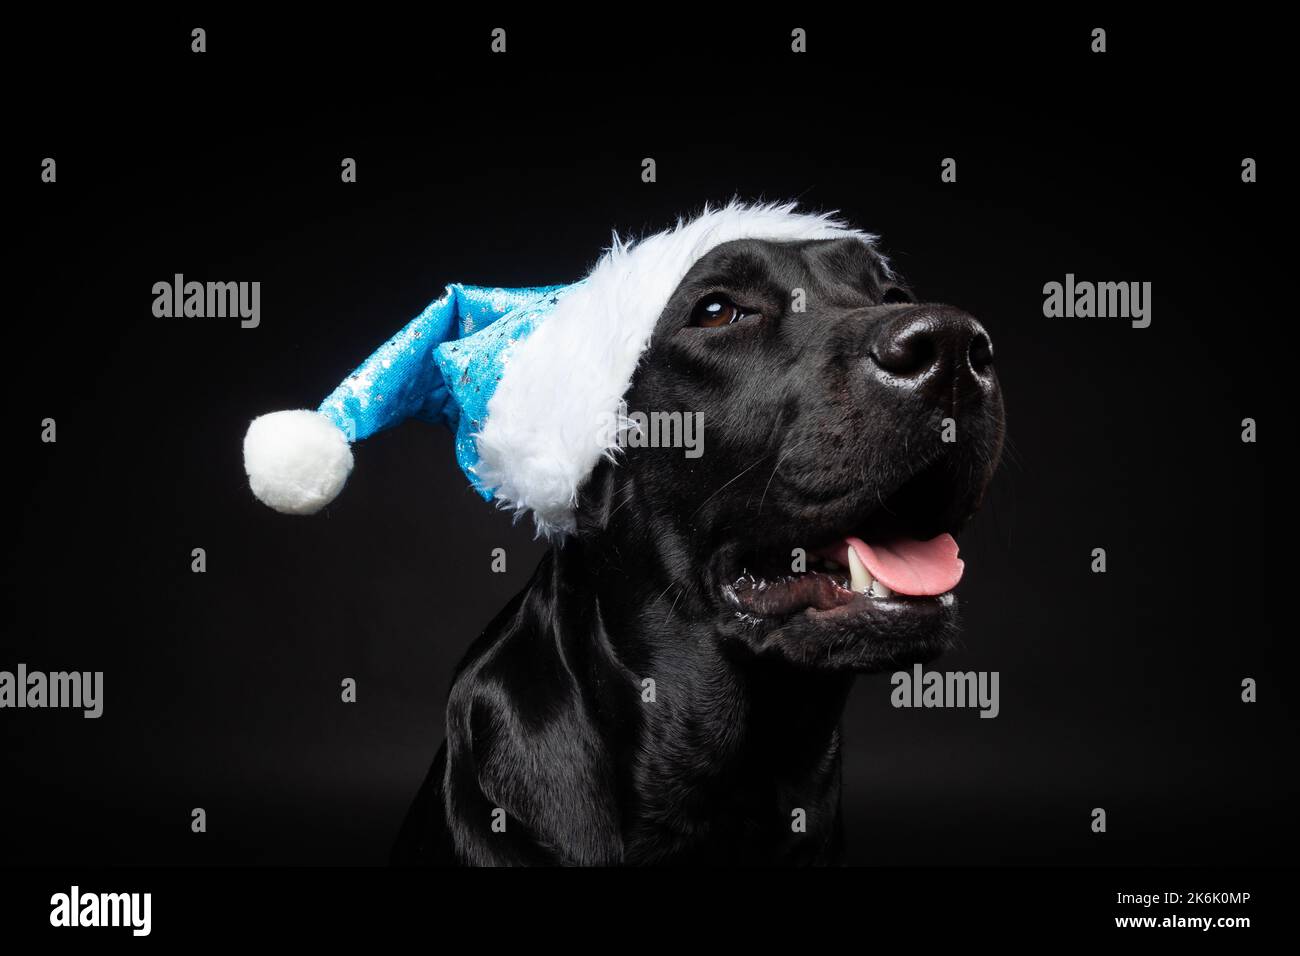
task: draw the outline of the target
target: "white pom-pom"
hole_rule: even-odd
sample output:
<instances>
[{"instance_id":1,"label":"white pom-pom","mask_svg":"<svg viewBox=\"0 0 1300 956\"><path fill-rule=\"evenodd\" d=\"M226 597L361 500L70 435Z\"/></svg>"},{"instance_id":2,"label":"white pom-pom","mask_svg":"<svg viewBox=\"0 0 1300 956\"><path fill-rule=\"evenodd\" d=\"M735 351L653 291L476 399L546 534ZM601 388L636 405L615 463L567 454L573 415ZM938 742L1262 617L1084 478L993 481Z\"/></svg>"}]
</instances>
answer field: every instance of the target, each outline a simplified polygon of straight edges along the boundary
<instances>
[{"instance_id":1,"label":"white pom-pom","mask_svg":"<svg viewBox=\"0 0 1300 956\"><path fill-rule=\"evenodd\" d=\"M282 513L299 515L315 513L335 499L344 486L353 466L353 457L345 434L327 417L315 411L290 410L270 413L259 417L250 424L243 445L245 468L253 494L265 504Z\"/></svg>"}]
</instances>

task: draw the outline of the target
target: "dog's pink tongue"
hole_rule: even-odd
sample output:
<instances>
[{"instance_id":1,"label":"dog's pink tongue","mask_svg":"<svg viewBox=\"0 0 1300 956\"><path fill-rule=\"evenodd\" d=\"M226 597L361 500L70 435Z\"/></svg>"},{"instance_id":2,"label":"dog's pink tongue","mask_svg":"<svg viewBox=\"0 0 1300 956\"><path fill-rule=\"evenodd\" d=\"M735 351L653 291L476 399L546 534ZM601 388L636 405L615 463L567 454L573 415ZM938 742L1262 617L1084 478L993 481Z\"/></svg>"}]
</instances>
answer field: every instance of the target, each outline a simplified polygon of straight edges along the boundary
<instances>
[{"instance_id":1,"label":"dog's pink tongue","mask_svg":"<svg viewBox=\"0 0 1300 956\"><path fill-rule=\"evenodd\" d=\"M911 596L933 596L948 592L956 586L963 574L964 562L958 558L958 545L950 534L944 533L928 541L902 538L883 544L870 545L858 538L849 538L845 541L856 553L873 577L895 592Z\"/></svg>"}]
</instances>

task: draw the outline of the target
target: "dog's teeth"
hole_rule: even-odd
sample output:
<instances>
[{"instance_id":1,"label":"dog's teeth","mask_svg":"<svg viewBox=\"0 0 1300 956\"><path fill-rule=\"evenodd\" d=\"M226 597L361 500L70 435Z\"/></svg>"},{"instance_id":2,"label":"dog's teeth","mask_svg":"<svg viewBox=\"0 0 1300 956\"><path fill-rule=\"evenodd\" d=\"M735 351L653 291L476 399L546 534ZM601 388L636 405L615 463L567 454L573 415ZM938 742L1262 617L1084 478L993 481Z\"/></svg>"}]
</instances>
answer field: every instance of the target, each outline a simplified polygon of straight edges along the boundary
<instances>
[{"instance_id":1,"label":"dog's teeth","mask_svg":"<svg viewBox=\"0 0 1300 956\"><path fill-rule=\"evenodd\" d=\"M873 597L880 598L887 598L892 596L892 590L878 580L873 583L871 592Z\"/></svg>"},{"instance_id":2,"label":"dog's teeth","mask_svg":"<svg viewBox=\"0 0 1300 956\"><path fill-rule=\"evenodd\" d=\"M851 589L856 592L867 593L873 583L874 579L851 546L848 550L848 557L851 580Z\"/></svg>"}]
</instances>

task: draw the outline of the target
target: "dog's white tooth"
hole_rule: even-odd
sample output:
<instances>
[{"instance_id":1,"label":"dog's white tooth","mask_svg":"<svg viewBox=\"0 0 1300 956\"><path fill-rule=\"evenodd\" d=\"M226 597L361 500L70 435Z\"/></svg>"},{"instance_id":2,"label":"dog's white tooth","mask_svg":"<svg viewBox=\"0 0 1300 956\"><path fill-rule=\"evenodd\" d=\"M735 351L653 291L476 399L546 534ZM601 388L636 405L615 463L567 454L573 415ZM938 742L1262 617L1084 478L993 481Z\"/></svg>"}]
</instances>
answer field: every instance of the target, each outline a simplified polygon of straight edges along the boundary
<instances>
[{"instance_id":1,"label":"dog's white tooth","mask_svg":"<svg viewBox=\"0 0 1300 956\"><path fill-rule=\"evenodd\" d=\"M887 598L892 596L893 591L877 579L872 586L872 596L878 598Z\"/></svg>"},{"instance_id":2,"label":"dog's white tooth","mask_svg":"<svg viewBox=\"0 0 1300 956\"><path fill-rule=\"evenodd\" d=\"M872 585L874 579L851 546L848 550L848 557L851 580L851 589L856 592L865 593Z\"/></svg>"}]
</instances>

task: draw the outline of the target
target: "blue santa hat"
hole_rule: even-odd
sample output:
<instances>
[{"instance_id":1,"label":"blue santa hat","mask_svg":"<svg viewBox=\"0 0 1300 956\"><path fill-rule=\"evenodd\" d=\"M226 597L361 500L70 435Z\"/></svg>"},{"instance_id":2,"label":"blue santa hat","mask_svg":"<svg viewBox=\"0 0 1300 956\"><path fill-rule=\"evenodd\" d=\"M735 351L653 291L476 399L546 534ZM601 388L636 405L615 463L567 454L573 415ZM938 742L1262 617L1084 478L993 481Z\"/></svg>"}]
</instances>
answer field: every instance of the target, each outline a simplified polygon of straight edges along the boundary
<instances>
[{"instance_id":1,"label":"blue santa hat","mask_svg":"<svg viewBox=\"0 0 1300 956\"><path fill-rule=\"evenodd\" d=\"M633 244L617 237L586 278L570 285L512 289L453 284L342 382L316 409L273 412L253 420L244 439L245 468L255 497L286 514L312 514L337 497L354 465L350 444L414 417L453 428L459 465L480 495L518 513L531 512L540 533L556 537L572 530L578 490L602 457L617 451L620 404L664 306L693 264L717 245L740 238L791 241L850 237L874 245L875 236L850 228L830 215L799 214L794 204L748 205L733 202Z\"/></svg>"}]
</instances>

